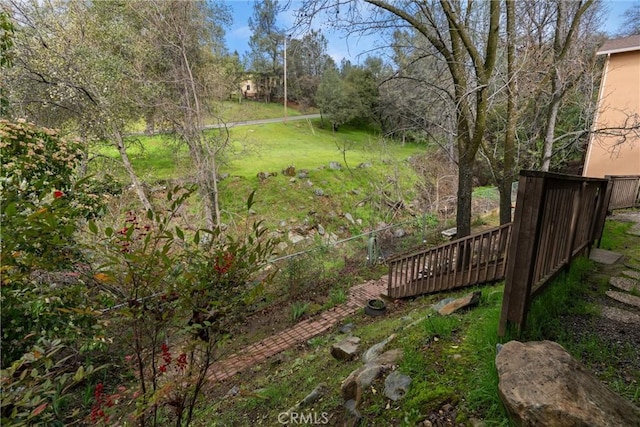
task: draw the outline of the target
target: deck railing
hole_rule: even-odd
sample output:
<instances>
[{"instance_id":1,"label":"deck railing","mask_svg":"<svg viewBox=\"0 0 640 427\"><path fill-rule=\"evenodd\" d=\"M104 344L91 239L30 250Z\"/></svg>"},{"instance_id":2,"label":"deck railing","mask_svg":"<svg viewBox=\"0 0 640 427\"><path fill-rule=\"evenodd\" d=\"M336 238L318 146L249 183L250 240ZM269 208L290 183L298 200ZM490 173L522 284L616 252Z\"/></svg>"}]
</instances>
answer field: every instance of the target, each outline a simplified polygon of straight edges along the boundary
<instances>
[{"instance_id":1,"label":"deck railing","mask_svg":"<svg viewBox=\"0 0 640 427\"><path fill-rule=\"evenodd\" d=\"M393 298L398 298L436 292L501 280L505 277L506 257L509 247L511 223L432 248L398 256L388 260L389 268L388 295Z\"/></svg>"},{"instance_id":2,"label":"deck railing","mask_svg":"<svg viewBox=\"0 0 640 427\"><path fill-rule=\"evenodd\" d=\"M506 279L499 333L504 336L508 325L515 325L519 332L524 328L527 314L532 298L538 293L560 272L568 267L572 260L601 238L608 209L615 209L628 205L629 195L633 194L633 205L637 200L640 177L610 177L603 179L522 170L519 181L514 222L432 248L399 255L389 260L388 296L398 298L436 292Z\"/></svg>"}]
</instances>

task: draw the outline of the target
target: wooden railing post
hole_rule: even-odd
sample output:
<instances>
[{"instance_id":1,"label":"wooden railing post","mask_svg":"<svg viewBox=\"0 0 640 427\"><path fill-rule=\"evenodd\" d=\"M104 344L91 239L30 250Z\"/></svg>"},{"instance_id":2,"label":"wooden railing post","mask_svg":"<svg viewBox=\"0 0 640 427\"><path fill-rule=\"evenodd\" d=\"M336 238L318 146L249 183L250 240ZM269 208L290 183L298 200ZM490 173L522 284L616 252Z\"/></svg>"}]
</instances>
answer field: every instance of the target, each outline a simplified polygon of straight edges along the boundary
<instances>
[{"instance_id":1,"label":"wooden railing post","mask_svg":"<svg viewBox=\"0 0 640 427\"><path fill-rule=\"evenodd\" d=\"M600 189L598 199L597 214L594 222L593 233L591 237L591 241L593 244L597 239L597 246L599 249L603 232L612 192L613 183L611 179L608 179L606 183L600 185Z\"/></svg>"},{"instance_id":2,"label":"wooden railing post","mask_svg":"<svg viewBox=\"0 0 640 427\"><path fill-rule=\"evenodd\" d=\"M546 181L543 175L532 172L522 171L520 175L516 205L520 207L516 209L509 248L509 254L507 258L507 268L501 316L498 333L501 337L505 335L508 323L514 323L520 332L524 327L530 297L539 239L539 231L543 210L545 185Z\"/></svg>"}]
</instances>

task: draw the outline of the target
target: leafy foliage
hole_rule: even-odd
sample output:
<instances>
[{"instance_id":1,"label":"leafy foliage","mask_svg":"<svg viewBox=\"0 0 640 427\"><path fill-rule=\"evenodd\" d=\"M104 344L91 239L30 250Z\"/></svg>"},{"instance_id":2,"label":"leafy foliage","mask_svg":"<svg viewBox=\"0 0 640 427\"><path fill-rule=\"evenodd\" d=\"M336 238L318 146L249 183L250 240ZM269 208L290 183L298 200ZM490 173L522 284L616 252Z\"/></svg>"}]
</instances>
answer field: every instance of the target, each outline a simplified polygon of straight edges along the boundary
<instances>
[{"instance_id":1,"label":"leafy foliage","mask_svg":"<svg viewBox=\"0 0 640 427\"><path fill-rule=\"evenodd\" d=\"M131 352L125 359L124 365L137 379L137 392L123 399L137 408L134 414L126 414L126 405L105 408L102 404L97 418L130 419L142 425L158 425L171 418L179 425L188 425L211 366L219 356L231 328L244 314L246 307L261 293L263 284L272 275L264 268L275 247L275 242L266 236L266 231L259 222L251 224L240 237L224 236L219 228L188 233L175 225L174 218L184 203L196 189L176 187L167 193L170 206L167 215L128 213L122 226L100 229L93 222L89 228L99 240L93 247L98 249L95 260L102 261L95 276L112 299L122 303L113 307L119 312L113 328L121 331L119 345ZM249 198L248 207L253 203L253 193Z\"/></svg>"},{"instance_id":2,"label":"leafy foliage","mask_svg":"<svg viewBox=\"0 0 640 427\"><path fill-rule=\"evenodd\" d=\"M8 368L2 371L0 382L2 389L2 400L0 404L0 411L2 424L16 426L41 425L62 426L77 420L81 408L76 408L66 413L63 408L71 388L104 367L95 368L91 365L85 368L82 364L74 370L69 368L69 364L72 354L65 354L66 349L61 340L51 340L41 339L32 349L17 360Z\"/></svg>"},{"instance_id":3,"label":"leafy foliage","mask_svg":"<svg viewBox=\"0 0 640 427\"><path fill-rule=\"evenodd\" d=\"M82 205L83 198L96 199L82 192L82 182L75 181L75 168L82 154L78 143L61 138L55 131L21 121L16 122L0 121L0 155L9 162L3 162L0 177L0 210L3 228L1 248L2 281L1 285L2 364L3 422L9 420L15 425L34 424L63 425L78 414L75 410L68 411L63 403L72 387L94 371L90 365L85 366L78 357L82 351L102 345L101 328L79 273L72 271L81 258L74 236L77 221L91 211L93 207Z\"/></svg>"},{"instance_id":4,"label":"leafy foliage","mask_svg":"<svg viewBox=\"0 0 640 427\"><path fill-rule=\"evenodd\" d=\"M94 323L92 311L87 305L77 273L59 273L60 269L69 268L79 261L81 257L74 239L75 221L91 212L93 206L84 205L81 200L96 200L98 196L81 193L82 183L74 181L74 170L82 154L78 144L59 137L56 132L21 121L16 123L0 120L0 155L9 162L3 162L0 177L0 210L3 228L1 247L2 283L2 337L3 341L2 366L6 366L22 354L39 335L51 338L54 330L57 335L77 338L88 334L80 332L86 327L89 334Z\"/></svg>"}]
</instances>

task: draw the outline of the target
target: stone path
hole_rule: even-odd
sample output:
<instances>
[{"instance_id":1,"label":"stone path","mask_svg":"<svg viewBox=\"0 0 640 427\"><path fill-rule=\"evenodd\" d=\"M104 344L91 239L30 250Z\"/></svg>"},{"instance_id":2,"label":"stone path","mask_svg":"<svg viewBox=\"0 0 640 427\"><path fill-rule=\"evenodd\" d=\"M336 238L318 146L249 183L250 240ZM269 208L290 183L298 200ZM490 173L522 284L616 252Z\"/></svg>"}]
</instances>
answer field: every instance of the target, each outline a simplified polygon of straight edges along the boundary
<instances>
[{"instance_id":1,"label":"stone path","mask_svg":"<svg viewBox=\"0 0 640 427\"><path fill-rule=\"evenodd\" d=\"M366 301L387 294L387 277L385 276L378 280L371 281L355 286L350 289L348 298L346 302L323 312L317 316L300 322L293 327L266 338L259 342L249 345L237 353L214 364L210 369L209 380L214 381L222 381L281 352L306 341L330 329L347 317L355 313L366 305Z\"/></svg>"},{"instance_id":2,"label":"stone path","mask_svg":"<svg viewBox=\"0 0 640 427\"><path fill-rule=\"evenodd\" d=\"M630 269L622 271L616 276L610 278L609 285L613 288L605 293L613 304L614 300L618 306L608 305L603 305L601 309L602 316L612 320L629 324L633 327L640 327L640 269L636 268L640 260L631 255L630 259L625 259L625 266ZM596 252L592 251L592 259L603 264L614 264L618 262L622 256L613 252L599 250ZM615 220L621 220L635 222L634 226L627 233L637 236L640 228L640 212L627 212L620 215L615 215Z\"/></svg>"}]
</instances>

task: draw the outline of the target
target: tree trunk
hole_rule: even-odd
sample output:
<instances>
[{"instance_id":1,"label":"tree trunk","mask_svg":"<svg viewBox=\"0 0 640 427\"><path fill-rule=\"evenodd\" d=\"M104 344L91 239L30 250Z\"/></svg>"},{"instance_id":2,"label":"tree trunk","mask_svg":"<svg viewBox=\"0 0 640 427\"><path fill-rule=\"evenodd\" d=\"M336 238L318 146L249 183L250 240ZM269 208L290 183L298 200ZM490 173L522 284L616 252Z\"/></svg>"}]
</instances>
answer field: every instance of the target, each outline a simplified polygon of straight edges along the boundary
<instances>
[{"instance_id":1,"label":"tree trunk","mask_svg":"<svg viewBox=\"0 0 640 427\"><path fill-rule=\"evenodd\" d=\"M553 148L555 129L560 103L560 98L554 96L551 102L547 116L546 130L542 156L541 169L542 171L549 172L551 161L553 154Z\"/></svg>"},{"instance_id":2,"label":"tree trunk","mask_svg":"<svg viewBox=\"0 0 640 427\"><path fill-rule=\"evenodd\" d=\"M503 165L502 178L498 184L499 188L500 200L499 212L501 225L511 222L512 217L511 212L511 188L513 180L515 157L515 140L517 120L516 101L517 92L515 64L515 2L509 0L505 0L507 23L507 97L507 119L503 152Z\"/></svg>"},{"instance_id":3,"label":"tree trunk","mask_svg":"<svg viewBox=\"0 0 640 427\"><path fill-rule=\"evenodd\" d=\"M457 200L456 223L456 238L468 236L471 232L472 195L473 185L473 176L472 169L475 157L466 155L461 155L458 167L458 185Z\"/></svg>"},{"instance_id":4,"label":"tree trunk","mask_svg":"<svg viewBox=\"0 0 640 427\"><path fill-rule=\"evenodd\" d=\"M153 210L153 208L148 198L140 181L135 173L127 153L126 148L121 133L117 130L114 134L114 140L125 169L128 174L134 189L141 203L146 211Z\"/></svg>"}]
</instances>

